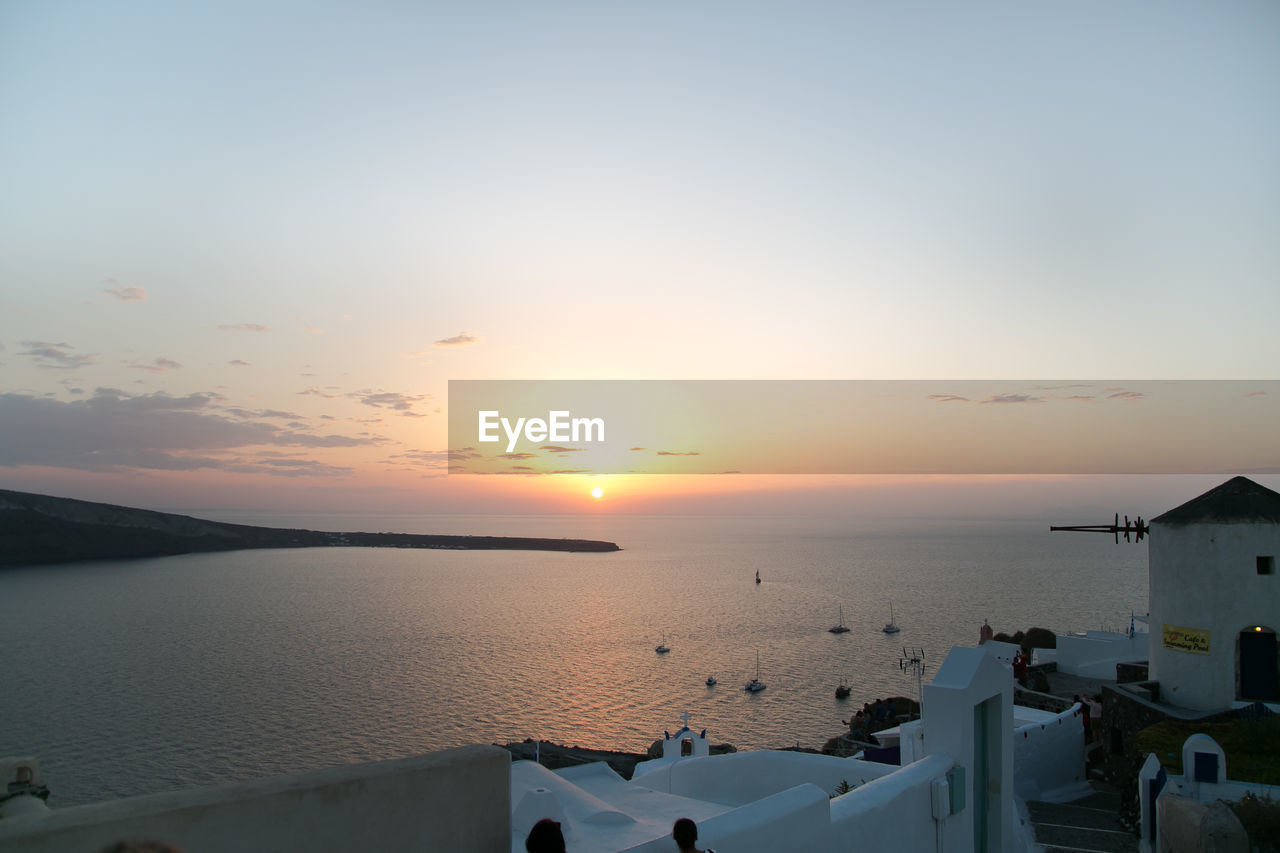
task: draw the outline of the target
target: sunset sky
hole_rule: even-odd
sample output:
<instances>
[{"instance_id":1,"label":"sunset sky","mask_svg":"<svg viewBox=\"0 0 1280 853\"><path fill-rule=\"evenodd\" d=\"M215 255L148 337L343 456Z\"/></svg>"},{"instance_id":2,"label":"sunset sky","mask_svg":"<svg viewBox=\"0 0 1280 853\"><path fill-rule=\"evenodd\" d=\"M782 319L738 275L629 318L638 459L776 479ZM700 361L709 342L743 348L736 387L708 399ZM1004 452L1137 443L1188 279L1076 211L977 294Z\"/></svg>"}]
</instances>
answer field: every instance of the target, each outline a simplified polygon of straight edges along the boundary
<instances>
[{"instance_id":1,"label":"sunset sky","mask_svg":"<svg viewBox=\"0 0 1280 853\"><path fill-rule=\"evenodd\" d=\"M921 501L940 512L962 495L995 511L1085 506L1123 496L1162 511L1225 479L838 477L464 477L445 475L449 379L1008 379L1008 394L1055 380L1278 379L1280 298L1280 5L1259 2L905 3L81 3L13 0L0 14L0 487L158 508L420 511L796 511L836 505L910 511ZM1191 414L1152 427L1152 447L1197 441ZM1245 473L1280 488L1280 452Z\"/></svg>"}]
</instances>

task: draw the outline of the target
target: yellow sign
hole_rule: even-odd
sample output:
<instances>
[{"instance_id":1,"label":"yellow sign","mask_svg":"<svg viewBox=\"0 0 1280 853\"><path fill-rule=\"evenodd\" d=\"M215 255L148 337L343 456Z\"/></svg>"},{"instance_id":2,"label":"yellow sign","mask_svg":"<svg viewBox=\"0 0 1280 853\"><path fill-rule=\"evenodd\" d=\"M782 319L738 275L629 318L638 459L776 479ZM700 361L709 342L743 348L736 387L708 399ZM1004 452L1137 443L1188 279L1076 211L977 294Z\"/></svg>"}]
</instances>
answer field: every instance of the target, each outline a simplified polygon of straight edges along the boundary
<instances>
[{"instance_id":1,"label":"yellow sign","mask_svg":"<svg viewBox=\"0 0 1280 853\"><path fill-rule=\"evenodd\" d=\"M1197 654L1210 655L1210 634L1208 630L1189 628L1173 625L1163 624L1163 644L1164 648Z\"/></svg>"}]
</instances>

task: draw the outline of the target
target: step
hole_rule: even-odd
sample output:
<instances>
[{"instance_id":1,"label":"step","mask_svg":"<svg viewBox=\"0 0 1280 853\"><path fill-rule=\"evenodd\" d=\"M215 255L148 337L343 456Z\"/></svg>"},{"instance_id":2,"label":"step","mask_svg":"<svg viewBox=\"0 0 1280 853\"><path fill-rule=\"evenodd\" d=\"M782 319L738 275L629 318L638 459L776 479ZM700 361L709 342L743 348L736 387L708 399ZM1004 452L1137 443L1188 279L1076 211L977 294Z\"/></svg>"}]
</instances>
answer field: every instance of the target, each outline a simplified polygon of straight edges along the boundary
<instances>
[{"instance_id":1,"label":"step","mask_svg":"<svg viewBox=\"0 0 1280 853\"><path fill-rule=\"evenodd\" d=\"M1027 803L1031 821L1036 824L1046 824L1112 831L1122 831L1116 812L1112 809L1093 808L1078 801L1070 804L1054 804L1038 802Z\"/></svg>"},{"instance_id":2,"label":"step","mask_svg":"<svg viewBox=\"0 0 1280 853\"><path fill-rule=\"evenodd\" d=\"M1094 851L1094 853L1137 853L1139 847L1137 838L1131 833L1119 829L1113 830L1087 829L1078 827L1043 824L1036 824L1034 828L1036 843L1045 847L1046 851L1054 850L1075 851Z\"/></svg>"}]
</instances>

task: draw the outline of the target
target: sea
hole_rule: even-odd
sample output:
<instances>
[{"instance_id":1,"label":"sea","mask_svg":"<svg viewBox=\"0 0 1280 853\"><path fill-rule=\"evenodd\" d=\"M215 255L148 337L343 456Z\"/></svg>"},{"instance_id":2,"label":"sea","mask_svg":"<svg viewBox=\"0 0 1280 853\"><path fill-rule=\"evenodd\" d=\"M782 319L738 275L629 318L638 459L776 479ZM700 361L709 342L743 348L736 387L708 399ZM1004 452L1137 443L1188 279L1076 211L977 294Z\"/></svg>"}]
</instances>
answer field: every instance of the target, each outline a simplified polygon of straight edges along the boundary
<instances>
[{"instance_id":1,"label":"sea","mask_svg":"<svg viewBox=\"0 0 1280 853\"><path fill-rule=\"evenodd\" d=\"M1147 548L1104 536L1050 531L1040 520L893 520L838 517L482 516L271 516L189 511L214 520L317 529L605 539L621 545L617 553L322 548L243 551L0 570L0 755L37 757L54 808L162 791L207 786L341 764L391 759L468 744L540 740L641 753L688 714L690 728L740 748L821 747L864 702L891 695L917 696L917 680L901 661L922 656L926 684L951 647L976 645L984 619L999 633L1043 627L1062 633L1100 628L1122 630L1148 610ZM765 691L744 691L757 669ZM842 681L853 689L847 701L833 696ZM901 632L884 634L891 610ZM830 634L842 615L849 633Z\"/></svg>"}]
</instances>

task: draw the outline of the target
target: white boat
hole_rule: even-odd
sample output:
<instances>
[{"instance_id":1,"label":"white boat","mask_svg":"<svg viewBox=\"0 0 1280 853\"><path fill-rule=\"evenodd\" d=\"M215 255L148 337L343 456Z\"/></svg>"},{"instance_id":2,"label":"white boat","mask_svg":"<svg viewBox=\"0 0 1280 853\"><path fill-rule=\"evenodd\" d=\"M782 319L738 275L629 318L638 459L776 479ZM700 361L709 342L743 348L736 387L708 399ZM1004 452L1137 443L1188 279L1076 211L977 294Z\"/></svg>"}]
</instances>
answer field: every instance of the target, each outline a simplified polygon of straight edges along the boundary
<instances>
[{"instance_id":1,"label":"white boat","mask_svg":"<svg viewBox=\"0 0 1280 853\"><path fill-rule=\"evenodd\" d=\"M746 684L744 689L749 692L758 692L765 689L766 685L759 680L759 655L757 650L757 658L756 677Z\"/></svg>"},{"instance_id":2,"label":"white boat","mask_svg":"<svg viewBox=\"0 0 1280 853\"><path fill-rule=\"evenodd\" d=\"M892 602L890 602L891 616L890 620L882 629L883 632L887 634L893 634L899 632L900 628L897 626L894 618Z\"/></svg>"},{"instance_id":3,"label":"white boat","mask_svg":"<svg viewBox=\"0 0 1280 853\"><path fill-rule=\"evenodd\" d=\"M849 632L851 630L843 623L843 613L842 606L840 606L839 615L839 620L837 625L828 629L829 632L837 634Z\"/></svg>"},{"instance_id":4,"label":"white boat","mask_svg":"<svg viewBox=\"0 0 1280 853\"><path fill-rule=\"evenodd\" d=\"M663 636L663 641L659 645L655 647L655 652L659 654L667 654L670 650L665 644L665 633Z\"/></svg>"}]
</instances>

